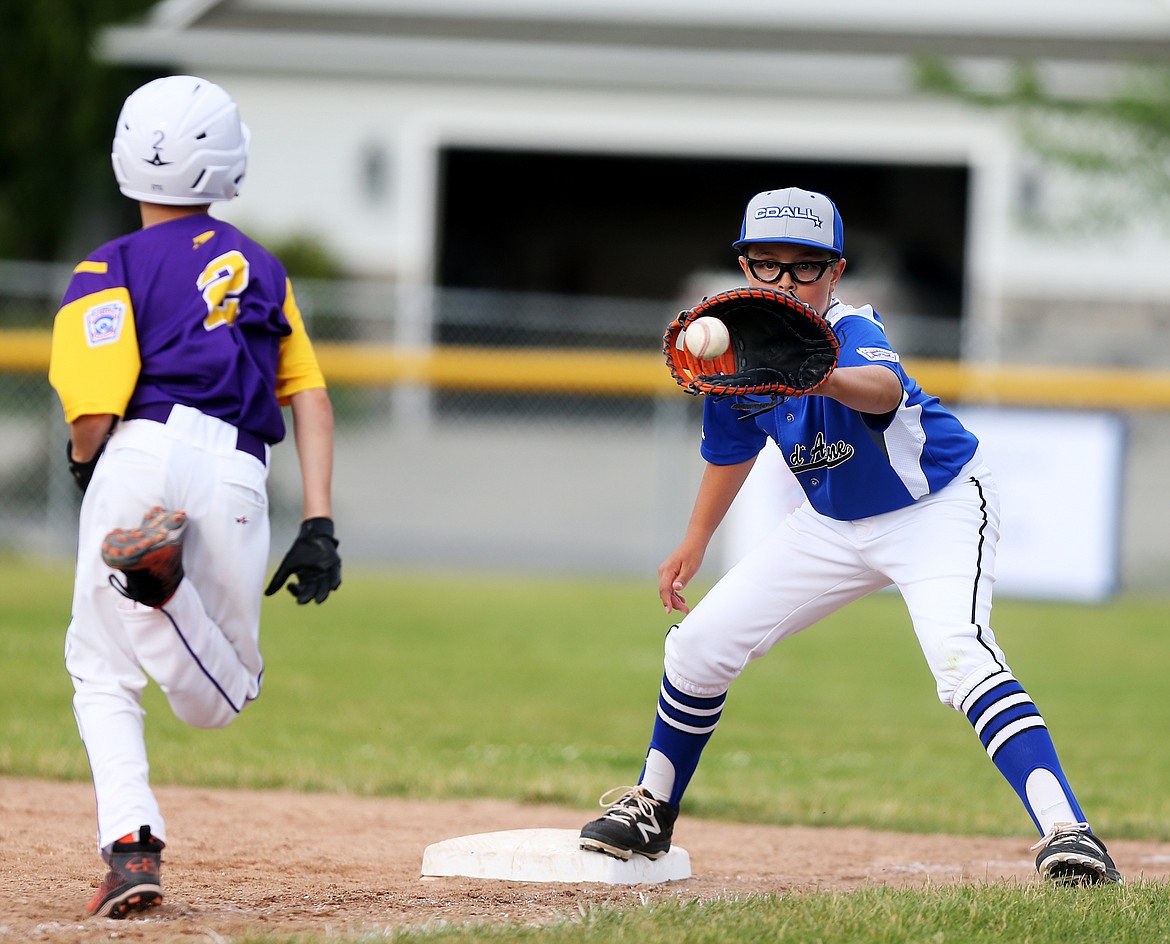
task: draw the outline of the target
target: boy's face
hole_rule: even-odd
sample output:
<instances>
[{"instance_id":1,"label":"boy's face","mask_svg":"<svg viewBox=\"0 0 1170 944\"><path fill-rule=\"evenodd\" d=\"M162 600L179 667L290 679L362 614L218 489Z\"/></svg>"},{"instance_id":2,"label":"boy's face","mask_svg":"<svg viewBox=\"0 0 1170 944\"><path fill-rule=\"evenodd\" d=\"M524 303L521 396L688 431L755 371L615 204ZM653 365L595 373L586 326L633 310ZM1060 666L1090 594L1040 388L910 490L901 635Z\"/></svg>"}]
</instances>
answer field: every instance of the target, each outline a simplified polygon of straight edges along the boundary
<instances>
[{"instance_id":1,"label":"boy's face","mask_svg":"<svg viewBox=\"0 0 1170 944\"><path fill-rule=\"evenodd\" d=\"M788 243L754 243L745 247L738 261L751 286L770 288L794 295L819 313L823 313L828 307L833 292L845 268L845 258L836 258L829 250Z\"/></svg>"}]
</instances>

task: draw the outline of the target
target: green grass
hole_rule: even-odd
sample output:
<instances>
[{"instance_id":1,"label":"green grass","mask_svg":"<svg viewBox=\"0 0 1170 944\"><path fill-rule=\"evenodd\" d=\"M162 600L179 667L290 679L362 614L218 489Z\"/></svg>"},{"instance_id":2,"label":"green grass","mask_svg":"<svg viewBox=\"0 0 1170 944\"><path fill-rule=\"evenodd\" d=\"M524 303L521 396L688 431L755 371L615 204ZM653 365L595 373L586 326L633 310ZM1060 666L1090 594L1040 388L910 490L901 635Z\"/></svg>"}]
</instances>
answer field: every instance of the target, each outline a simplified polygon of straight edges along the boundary
<instances>
[{"instance_id":1,"label":"green grass","mask_svg":"<svg viewBox=\"0 0 1170 944\"><path fill-rule=\"evenodd\" d=\"M341 591L323 606L298 607L284 594L266 601L263 639L267 665L263 695L229 730L199 731L176 722L155 686L147 693L149 747L155 783L292 789L425 798L491 797L561 803L590 810L604 789L635 781L653 722L665 629L653 582L363 572L350 568ZM752 664L737 684L685 802L688 814L731 820L1018 836L1031 831L1022 807L985 756L964 717L940 704L899 597L882 593L856 604ZM1044 712L1074 788L1097 829L1108 838L1170 839L1170 758L1162 745L1170 720L1163 678L1170 659L1170 600L1126 598L1101 606L1005 601L997 603L995 629L1014 669ZM895 941L1074 940L1147 941L1167 939L1166 886L1093 892L1100 909L1052 890L990 887L863 892L591 912L576 922L540 932L542 940L682 940L772 940ZM71 686L61 662L70 602L71 572L5 560L0 570L4 630L0 635L0 773L85 781L88 771L70 708ZM528 940L527 932L477 929L475 940ZM459 941L464 931L448 930L403 939ZM1054 922L1068 924L1069 938L1043 933ZM829 916L847 930L825 936Z\"/></svg>"},{"instance_id":2,"label":"green grass","mask_svg":"<svg viewBox=\"0 0 1170 944\"><path fill-rule=\"evenodd\" d=\"M653 721L666 620L651 583L347 572L343 589L323 606L296 607L286 594L266 601L263 638L267 666L262 697L223 732L191 729L174 719L156 686L147 688L148 734L154 781L417 797L495 796L589 807L606 788L635 780ZM940 705L899 598L885 593L856 604L755 662L733 688L727 709L686 799L689 814L743 821L870 826L903 830L1018 835L1023 824L1020 804L985 756L963 716ZM1074 787L1099 829L1111 836L1170 839L1170 762L1160 740L1170 727L1170 702L1160 694L1165 665L1170 664L1169 600L1128 599L1098 607L1004 601L997 605L997 633L1015 669L1045 714ZM62 641L69 610L70 573L7 562L0 577L6 624L0 646L7 684L0 688L0 771L18 775L85 780L89 775L70 709L71 686L62 666Z\"/></svg>"},{"instance_id":3,"label":"green grass","mask_svg":"<svg viewBox=\"0 0 1170 944\"><path fill-rule=\"evenodd\" d=\"M1116 944L1148 944L1170 940L1170 914L1165 883L1136 882L1125 886L1083 890L1003 883L983 885L939 886L918 889L868 888L852 892L755 896L734 900L656 902L633 908L599 907L549 926L523 927L480 924L398 932L378 939L403 944L516 944L539 941L543 944L740 944L765 941L780 944L1058 944L1088 942ZM248 938L238 944L300 944L312 938L267 935Z\"/></svg>"}]
</instances>

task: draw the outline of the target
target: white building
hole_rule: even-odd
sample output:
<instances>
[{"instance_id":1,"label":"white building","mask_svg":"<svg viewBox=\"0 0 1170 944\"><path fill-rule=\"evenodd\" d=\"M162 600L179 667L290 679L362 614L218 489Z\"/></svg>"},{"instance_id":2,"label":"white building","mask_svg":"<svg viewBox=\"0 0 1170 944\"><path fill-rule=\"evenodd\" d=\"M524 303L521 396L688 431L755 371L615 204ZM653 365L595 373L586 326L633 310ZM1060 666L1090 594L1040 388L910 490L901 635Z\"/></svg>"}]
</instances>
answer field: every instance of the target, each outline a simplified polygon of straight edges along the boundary
<instances>
[{"instance_id":1,"label":"white building","mask_svg":"<svg viewBox=\"0 0 1170 944\"><path fill-rule=\"evenodd\" d=\"M352 271L409 286L436 284L589 294L672 296L709 269L730 266L740 207L754 191L795 184L830 192L842 209L852 274L871 298L926 330L901 343L908 352L996 360L1121 363L1135 356L1088 302L1105 294L1116 307L1112 322L1170 331L1169 226L1144 223L1141 205L1116 207L1134 224L1065 238L1029 225L1078 195L1021 148L1010 117L921 92L914 80L913 57L928 54L952 59L984 87L1004 87L1015 61L1035 62L1054 91L1093 98L1115 91L1133 63L1170 63L1170 4L1163 0L994 0L966 2L840 0L824 5L765 0L405 0L164 0L142 22L109 29L101 51L109 60L207 76L231 90L255 136L245 193L224 215L265 231L310 230L340 254ZM1125 278L1108 281L1087 262L1110 256L1132 261ZM1170 366L1164 345L1146 347L1148 366Z\"/></svg>"},{"instance_id":2,"label":"white building","mask_svg":"<svg viewBox=\"0 0 1170 944\"><path fill-rule=\"evenodd\" d=\"M355 275L392 283L409 299L434 286L650 300L696 298L695 288L731 275L742 207L756 191L795 185L828 192L844 215L848 269L840 294L877 304L903 354L1005 363L1170 368L1170 225L1125 188L1086 193L1023 146L1013 116L922 91L914 76L917 56L952 60L979 89L1006 89L1016 62L1033 62L1051 91L1088 100L1112 95L1141 63L1170 64L1170 0L842 0L820 5L781 0L240 0L163 0L142 21L106 30L99 52L110 61L208 77L231 91L254 135L243 197L216 211L260 235L311 232L335 251ZM1026 434L1013 456L1042 493L1019 504L1048 506L1066 529L1028 521L1059 544L1102 546L1097 565L1108 585L1118 508L1124 501L1124 574L1131 585L1164 586L1170 509L1163 498L1170 443L1163 417L1129 416L1129 473L1122 489L1106 474L1116 456L1093 457L1082 430L1060 455ZM546 476L523 483L523 502L548 507L548 534L514 516L482 521L485 554L521 546L546 559L568 533L581 548L595 538L597 559L614 562L614 537L663 499L623 480L599 486L612 467L592 468L593 490L630 499L620 508L579 509L572 529L561 520L564 487L545 496ZM467 491L453 483L442 491L451 542L472 543L471 523L485 517L484 502L453 505ZM428 503L414 501L371 530L371 541L404 527L418 549L440 531L435 521L409 518ZM1081 564L1027 544L1016 548L1075 582ZM594 454L570 437L559 460L581 471ZM655 512L653 544L686 512L672 507ZM343 474L402 460L393 442L379 462L342 463ZM1102 197L1122 226L1091 215ZM505 494L519 484L505 476L482 486ZM1064 214L1090 224L1079 230L1050 225ZM1083 528L1087 502L1102 522L1091 534ZM642 565L658 551L632 547L627 557ZM412 468L391 469L392 480L411 483ZM448 461L418 468L452 470ZM550 453L542 439L532 455Z\"/></svg>"}]
</instances>

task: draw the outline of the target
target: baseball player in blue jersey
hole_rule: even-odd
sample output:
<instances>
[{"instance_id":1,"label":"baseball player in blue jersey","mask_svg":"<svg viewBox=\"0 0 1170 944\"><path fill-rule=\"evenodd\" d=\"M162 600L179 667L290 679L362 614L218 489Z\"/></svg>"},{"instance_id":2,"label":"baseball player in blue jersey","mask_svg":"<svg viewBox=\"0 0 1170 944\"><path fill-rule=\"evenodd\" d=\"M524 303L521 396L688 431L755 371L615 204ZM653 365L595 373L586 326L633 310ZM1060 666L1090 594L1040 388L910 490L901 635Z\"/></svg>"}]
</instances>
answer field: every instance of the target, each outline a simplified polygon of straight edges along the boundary
<instances>
[{"instance_id":1,"label":"baseball player in blue jersey","mask_svg":"<svg viewBox=\"0 0 1170 944\"><path fill-rule=\"evenodd\" d=\"M846 266L842 220L832 201L821 194L791 188L759 193L749 201L735 249L748 284L791 293L828 319L841 343L837 370L811 395L790 398L763 412L734 408L746 398L704 399L701 453L707 463L684 539L659 568L659 593L666 610L686 614L668 634L656 717L639 784L603 795L607 812L581 829L580 847L626 860L635 853L654 859L668 852L681 799L720 717L729 688L748 663L827 615L880 588L894 585L903 597L942 703L966 714L989 757L1017 794L1039 832L1037 871L1057 883L1118 882L1121 878L1102 841L1092 831L1065 777L1043 717L1009 666L990 626L999 514L998 491L975 436L906 373L873 307L852 307L833 294ZM691 611L682 592L698 571L709 543L762 450L775 444L804 491L805 501L716 583Z\"/></svg>"},{"instance_id":2,"label":"baseball player in blue jersey","mask_svg":"<svg viewBox=\"0 0 1170 944\"><path fill-rule=\"evenodd\" d=\"M91 769L96 798L98 851L109 868L86 909L90 915L118 918L162 903L161 852L168 838L165 822L149 782L141 695L150 678L160 686L177 718L195 727L223 728L260 694L263 665L258 639L262 593L275 594L286 582L299 603L322 602L341 582L331 514L333 423L330 400L284 268L274 256L234 227L209 216L209 204L235 197L244 175L250 133L226 91L193 76L170 76L146 84L128 97L118 118L111 161L121 192L140 203L142 228L96 249L76 266L54 323L49 375L70 426L67 457L82 494L72 617L66 634L65 663L74 685L74 711ZM282 404L290 406L303 485L303 524L267 588L264 583L270 540L266 484L271 447L285 436Z\"/></svg>"}]
</instances>

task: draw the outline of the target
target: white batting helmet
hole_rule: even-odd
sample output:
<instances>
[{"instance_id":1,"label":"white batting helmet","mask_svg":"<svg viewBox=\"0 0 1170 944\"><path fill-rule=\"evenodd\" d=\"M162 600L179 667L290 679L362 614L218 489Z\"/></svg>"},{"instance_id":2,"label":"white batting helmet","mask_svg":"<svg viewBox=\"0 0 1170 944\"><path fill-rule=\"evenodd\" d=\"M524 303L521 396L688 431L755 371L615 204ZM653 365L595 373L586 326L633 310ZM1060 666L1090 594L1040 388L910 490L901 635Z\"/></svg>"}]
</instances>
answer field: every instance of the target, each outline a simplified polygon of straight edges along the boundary
<instances>
[{"instance_id":1,"label":"white batting helmet","mask_svg":"<svg viewBox=\"0 0 1170 944\"><path fill-rule=\"evenodd\" d=\"M121 192L132 199L165 205L184 206L229 200L237 196L245 171L250 134L229 94L216 84L195 76L176 75L153 80L137 89L126 99L118 119L111 155L114 173Z\"/></svg>"}]
</instances>

